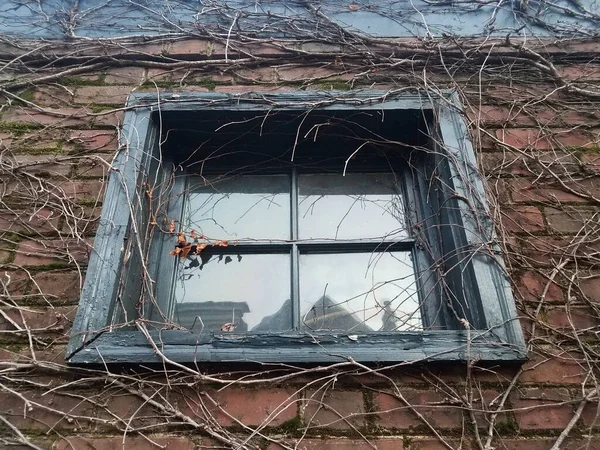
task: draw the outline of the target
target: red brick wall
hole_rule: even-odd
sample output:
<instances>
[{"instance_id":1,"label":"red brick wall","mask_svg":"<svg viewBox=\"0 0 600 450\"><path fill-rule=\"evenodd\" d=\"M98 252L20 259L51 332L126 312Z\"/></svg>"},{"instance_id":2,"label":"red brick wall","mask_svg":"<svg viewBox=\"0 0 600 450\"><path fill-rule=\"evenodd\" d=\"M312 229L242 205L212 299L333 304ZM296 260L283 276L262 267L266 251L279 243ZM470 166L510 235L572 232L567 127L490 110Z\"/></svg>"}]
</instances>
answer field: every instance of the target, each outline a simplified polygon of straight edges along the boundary
<instances>
[{"instance_id":1,"label":"red brick wall","mask_svg":"<svg viewBox=\"0 0 600 450\"><path fill-rule=\"evenodd\" d=\"M112 67L109 59L102 67L80 68L73 74L39 82L30 80L63 71L73 63L57 61L47 69L26 70L26 63L11 70L12 81L6 82L1 113L0 294L0 417L0 446L27 441L41 448L66 449L182 449L222 447L281 448L336 450L378 448L384 450L483 449L491 435L490 449L550 449L558 439L563 449L600 448L600 423L597 382L600 353L600 69L597 56L584 42L578 62L561 62L562 49L554 47L552 57L558 74L541 71L528 55L500 43L492 58L452 59L450 67L435 56L451 50L442 46L433 54L422 44L400 47L399 53L415 57L412 65L390 65L383 57L324 55L296 55L276 47L246 47L267 60L246 65L223 62L223 45L210 45L212 63L197 65L209 48L204 40L138 45L136 54L169 56L160 68L149 58L140 57L135 66ZM179 371L136 374L118 369L89 371L65 367L64 353L92 245L110 161L117 149L117 131L123 117L123 106L130 91L204 91L231 92L372 87L379 89L405 86L429 89L453 87L459 89L492 199L532 359L522 367L486 366L403 365L377 374L359 367L313 372L262 384L251 378L230 385L210 382ZM124 54L132 50L110 45L79 48L77 55ZM8 48L4 60L24 52ZM236 378L219 371L214 378ZM72 51L58 47L55 54Z\"/></svg>"}]
</instances>

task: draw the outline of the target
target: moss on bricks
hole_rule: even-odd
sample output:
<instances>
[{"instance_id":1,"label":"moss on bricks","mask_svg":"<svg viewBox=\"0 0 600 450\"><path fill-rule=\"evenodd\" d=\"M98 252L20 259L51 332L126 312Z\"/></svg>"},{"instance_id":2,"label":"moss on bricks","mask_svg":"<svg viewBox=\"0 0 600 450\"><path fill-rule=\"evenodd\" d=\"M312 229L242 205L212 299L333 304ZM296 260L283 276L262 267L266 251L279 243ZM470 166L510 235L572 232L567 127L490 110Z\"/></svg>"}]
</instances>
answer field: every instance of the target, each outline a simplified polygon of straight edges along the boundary
<instances>
[{"instance_id":1,"label":"moss on bricks","mask_svg":"<svg viewBox=\"0 0 600 450\"><path fill-rule=\"evenodd\" d=\"M288 420L284 422L275 429L283 433L292 435L299 432L303 426L301 418L297 414L295 417Z\"/></svg>"},{"instance_id":2,"label":"moss on bricks","mask_svg":"<svg viewBox=\"0 0 600 450\"><path fill-rule=\"evenodd\" d=\"M35 130L41 128L41 126L29 123L23 122L8 122L0 121L0 130L5 131L10 131L14 132L17 137L29 131Z\"/></svg>"},{"instance_id":3,"label":"moss on bricks","mask_svg":"<svg viewBox=\"0 0 600 450\"><path fill-rule=\"evenodd\" d=\"M202 87L204 87L210 91L214 91L217 85L217 83L210 77L206 77L199 79L196 84Z\"/></svg>"},{"instance_id":4,"label":"moss on bricks","mask_svg":"<svg viewBox=\"0 0 600 450\"><path fill-rule=\"evenodd\" d=\"M62 77L57 80L57 83L67 86L94 86L103 85L104 83L102 79L96 80L91 80L83 78L67 76L68 77Z\"/></svg>"}]
</instances>

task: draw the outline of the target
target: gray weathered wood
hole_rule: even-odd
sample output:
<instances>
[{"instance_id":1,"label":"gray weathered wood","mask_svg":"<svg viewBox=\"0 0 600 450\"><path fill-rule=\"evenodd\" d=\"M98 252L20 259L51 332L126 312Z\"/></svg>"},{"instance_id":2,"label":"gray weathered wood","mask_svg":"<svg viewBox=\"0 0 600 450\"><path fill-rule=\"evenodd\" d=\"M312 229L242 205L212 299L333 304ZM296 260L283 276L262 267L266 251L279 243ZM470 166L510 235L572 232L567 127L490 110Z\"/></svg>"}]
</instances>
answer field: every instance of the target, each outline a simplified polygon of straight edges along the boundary
<instances>
[{"instance_id":1,"label":"gray weathered wood","mask_svg":"<svg viewBox=\"0 0 600 450\"><path fill-rule=\"evenodd\" d=\"M401 91L305 92L273 94L244 93L237 95L215 94L162 94L160 99L151 94L132 94L128 105L132 108L126 115L119 154L111 171L101 218L77 315L67 353L68 362L76 364L93 363L158 362L160 358L140 332L109 329L111 306L114 302L123 265L123 249L130 233L132 205L141 170L153 146L149 142L152 112L167 114L174 111L253 110L283 109L304 110L311 108L330 110L356 109L373 110L411 109L436 111L437 124L447 152L451 176L449 181L458 196L471 201L457 201L459 212L454 219L457 231L449 236L456 246L470 248L473 253L469 268L473 275L468 281L474 283L469 301L482 310L484 329L364 334L355 341L343 334L315 335L298 333L294 334L196 335L187 331L169 330L155 335L167 357L178 362L212 361L325 362L352 358L358 361L440 361L493 360L522 361L526 356L524 341L517 317L513 297L493 242L494 234L487 207L483 185L476 171L474 154L465 124L459 112L458 98L450 91L438 99L415 93ZM157 292L162 297L166 297L168 289ZM161 297L158 302L164 305L169 300Z\"/></svg>"}]
</instances>

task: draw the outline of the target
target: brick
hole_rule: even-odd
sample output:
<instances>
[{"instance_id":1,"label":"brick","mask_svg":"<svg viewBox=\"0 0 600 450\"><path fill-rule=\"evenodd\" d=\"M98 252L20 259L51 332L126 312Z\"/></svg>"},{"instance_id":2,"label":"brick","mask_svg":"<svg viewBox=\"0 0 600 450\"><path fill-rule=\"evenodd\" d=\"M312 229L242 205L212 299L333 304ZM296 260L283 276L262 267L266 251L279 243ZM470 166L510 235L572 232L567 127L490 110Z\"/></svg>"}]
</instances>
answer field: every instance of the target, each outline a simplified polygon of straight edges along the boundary
<instances>
[{"instance_id":1,"label":"brick","mask_svg":"<svg viewBox=\"0 0 600 450\"><path fill-rule=\"evenodd\" d=\"M36 209L26 211L13 209L11 212L7 212L0 211L0 230L10 232L35 234L45 232L56 231L58 226L59 217L54 211L47 208Z\"/></svg>"},{"instance_id":2,"label":"brick","mask_svg":"<svg viewBox=\"0 0 600 450\"><path fill-rule=\"evenodd\" d=\"M53 189L56 194L70 200L101 201L105 185L104 180L87 180L85 181L65 181L57 183Z\"/></svg>"},{"instance_id":3,"label":"brick","mask_svg":"<svg viewBox=\"0 0 600 450\"><path fill-rule=\"evenodd\" d=\"M169 436L149 436L146 438L141 436L129 435L122 436L123 434L111 437L86 437L79 436L69 437L63 437L56 445L55 450L121 450L125 449L148 450L159 450L163 449L174 450L193 450L196 448L194 442L189 438Z\"/></svg>"},{"instance_id":4,"label":"brick","mask_svg":"<svg viewBox=\"0 0 600 450\"><path fill-rule=\"evenodd\" d=\"M560 388L550 389L543 389L535 388L533 389L522 389L521 392L513 394L510 397L514 412L519 428L523 431L528 430L563 429L569 422L573 415L573 409L570 403L569 405L570 397L568 390Z\"/></svg>"},{"instance_id":5,"label":"brick","mask_svg":"<svg viewBox=\"0 0 600 450\"><path fill-rule=\"evenodd\" d=\"M5 133L0 133L0 149L7 149L11 147L12 141L12 135Z\"/></svg>"},{"instance_id":6,"label":"brick","mask_svg":"<svg viewBox=\"0 0 600 450\"><path fill-rule=\"evenodd\" d=\"M521 176L528 176L542 174L548 174L550 170L552 173L564 175L574 175L582 172L582 163L573 152L553 151L541 151L527 152L527 155L512 152L509 150L501 152L485 152L479 155L481 162L482 169L487 173L500 175L511 174Z\"/></svg>"},{"instance_id":7,"label":"brick","mask_svg":"<svg viewBox=\"0 0 600 450\"><path fill-rule=\"evenodd\" d=\"M220 55L225 53L225 47L222 43L205 40L195 39L190 39L188 40L184 40L166 43L161 50L162 54L173 56L193 56L198 55L207 56ZM232 57L237 55L237 52L229 49L228 57Z\"/></svg>"},{"instance_id":8,"label":"brick","mask_svg":"<svg viewBox=\"0 0 600 450\"><path fill-rule=\"evenodd\" d=\"M588 64L582 65L581 63L576 65L572 65L565 67L561 67L559 70L560 75L572 81L577 82L583 82L596 81L600 80L600 65Z\"/></svg>"},{"instance_id":9,"label":"brick","mask_svg":"<svg viewBox=\"0 0 600 450\"><path fill-rule=\"evenodd\" d=\"M569 237L537 236L527 236L527 238L523 239L519 248L514 249L518 260L522 263L523 255L533 264L540 267L555 267L555 262L563 257L572 257L574 251L578 254L578 265L584 265L594 263L596 256L600 250L600 242L589 241L579 242L579 240L574 241Z\"/></svg>"},{"instance_id":10,"label":"brick","mask_svg":"<svg viewBox=\"0 0 600 450\"><path fill-rule=\"evenodd\" d=\"M4 296L8 295L14 300L20 299L29 289L31 278L27 272L21 270L17 271L10 271L6 270L1 272L0 273L0 294Z\"/></svg>"},{"instance_id":11,"label":"brick","mask_svg":"<svg viewBox=\"0 0 600 450\"><path fill-rule=\"evenodd\" d=\"M520 278L518 285L519 292L524 300L538 302L542 299L542 294L546 291L544 302L560 302L564 301L564 297L563 292L559 285L554 282L551 282L541 274L536 272L526 271ZM546 285L549 285L547 290L546 290Z\"/></svg>"},{"instance_id":12,"label":"brick","mask_svg":"<svg viewBox=\"0 0 600 450\"><path fill-rule=\"evenodd\" d=\"M130 84L134 85L139 84L144 80L145 76L146 69L142 67L119 67L121 68L108 69L104 78L104 82L110 84Z\"/></svg>"},{"instance_id":13,"label":"brick","mask_svg":"<svg viewBox=\"0 0 600 450\"><path fill-rule=\"evenodd\" d=\"M3 414L11 423L23 431L27 429L45 431L52 429L73 429L84 430L89 427L93 416L93 408L87 401L69 396L53 393L42 395L38 392L20 391L20 395L31 402L29 407L25 407L23 400L10 393L0 392L0 404L4 405Z\"/></svg>"},{"instance_id":14,"label":"brick","mask_svg":"<svg viewBox=\"0 0 600 450\"><path fill-rule=\"evenodd\" d=\"M118 132L111 130L78 130L70 133L65 144L65 148L70 149L79 149L97 151L102 151L113 152L117 150L118 146Z\"/></svg>"},{"instance_id":15,"label":"brick","mask_svg":"<svg viewBox=\"0 0 600 450\"><path fill-rule=\"evenodd\" d=\"M600 404L597 399L586 404L582 413L581 419L585 427L600 429Z\"/></svg>"},{"instance_id":16,"label":"brick","mask_svg":"<svg viewBox=\"0 0 600 450\"><path fill-rule=\"evenodd\" d=\"M545 227L543 217L539 209L533 206L526 206L522 207L516 207L505 213L502 222L503 227L510 232L534 232L543 231Z\"/></svg>"},{"instance_id":17,"label":"brick","mask_svg":"<svg viewBox=\"0 0 600 450\"><path fill-rule=\"evenodd\" d=\"M536 437L528 437L521 439L503 439L497 444L496 448L504 450L547 450L551 448L555 441L555 439Z\"/></svg>"},{"instance_id":18,"label":"brick","mask_svg":"<svg viewBox=\"0 0 600 450\"><path fill-rule=\"evenodd\" d=\"M596 274L596 276L588 278L584 278L580 280L580 287L583 293L587 298L593 302L600 302L600 276Z\"/></svg>"},{"instance_id":19,"label":"brick","mask_svg":"<svg viewBox=\"0 0 600 450\"><path fill-rule=\"evenodd\" d=\"M474 108L468 111L467 115L470 120L481 125L495 127L525 127L525 128L538 126L545 127L564 127L576 125L583 125L587 126L598 123L600 116L600 112L593 107L585 108L584 105L578 105L577 111L565 109L552 109L548 107L533 107L529 105L525 108L510 106L483 105L479 108Z\"/></svg>"},{"instance_id":20,"label":"brick","mask_svg":"<svg viewBox=\"0 0 600 450\"><path fill-rule=\"evenodd\" d=\"M14 158L14 168L18 168L19 171L25 171L30 174L38 176L46 176L50 177L63 176L67 176L71 172L73 165L62 155L59 154L50 156L42 155L16 155Z\"/></svg>"},{"instance_id":21,"label":"brick","mask_svg":"<svg viewBox=\"0 0 600 450\"><path fill-rule=\"evenodd\" d=\"M73 207L72 216L66 216L63 225L63 231L70 234L75 227L81 234L94 234L99 224L99 220L101 213L101 206L76 206L78 207Z\"/></svg>"},{"instance_id":22,"label":"brick","mask_svg":"<svg viewBox=\"0 0 600 450\"><path fill-rule=\"evenodd\" d=\"M525 363L523 367L524 371L519 380L523 382L546 383L569 384L580 384L586 379L587 375L588 369L585 363L579 363L583 356L556 349L548 350L548 355L530 354L530 360Z\"/></svg>"},{"instance_id":23,"label":"brick","mask_svg":"<svg viewBox=\"0 0 600 450\"><path fill-rule=\"evenodd\" d=\"M99 400L103 407L98 413L98 417L103 420L107 420L108 423L99 425L99 428L108 431L114 430L114 422L128 423L130 428L149 427L168 423L169 419L163 415L139 396L124 394L108 389L101 394L104 401Z\"/></svg>"},{"instance_id":24,"label":"brick","mask_svg":"<svg viewBox=\"0 0 600 450\"><path fill-rule=\"evenodd\" d=\"M75 261L79 263L87 263L91 247L88 242L82 241L75 239L53 240L25 240L20 243L17 249L14 261L14 265L29 266L44 265L58 262L65 263L71 263Z\"/></svg>"},{"instance_id":25,"label":"brick","mask_svg":"<svg viewBox=\"0 0 600 450\"><path fill-rule=\"evenodd\" d=\"M378 450L401 450L405 449L402 437L356 439L339 437L329 437L321 439L305 438L293 443L285 442L289 446L299 450L372 450L375 448ZM284 447L276 443L271 443L266 450L282 450Z\"/></svg>"},{"instance_id":26,"label":"brick","mask_svg":"<svg viewBox=\"0 0 600 450\"><path fill-rule=\"evenodd\" d=\"M202 70L188 69L168 70L170 69L148 69L147 78L152 81L163 82L165 81L180 84L178 85L202 84L206 86L211 83L232 84L234 80L232 75L225 73L216 73L212 72L207 74L207 72Z\"/></svg>"},{"instance_id":27,"label":"brick","mask_svg":"<svg viewBox=\"0 0 600 450\"><path fill-rule=\"evenodd\" d=\"M74 102L80 104L125 105L128 97L132 93L132 88L128 86L86 86L79 88L75 91Z\"/></svg>"},{"instance_id":28,"label":"brick","mask_svg":"<svg viewBox=\"0 0 600 450\"><path fill-rule=\"evenodd\" d=\"M496 131L496 137L502 142L508 145L516 148L525 149L529 148L549 150L550 149L568 147L576 147L593 148L597 146L599 142L600 136L598 131L591 131L583 129L554 129L550 132L538 129L502 129Z\"/></svg>"},{"instance_id":29,"label":"brick","mask_svg":"<svg viewBox=\"0 0 600 450\"><path fill-rule=\"evenodd\" d=\"M486 152L479 155L480 165L485 174L505 174L509 173L515 175L519 175L526 176L530 174L530 169L525 160L522 156L513 154L507 151L508 152Z\"/></svg>"},{"instance_id":30,"label":"brick","mask_svg":"<svg viewBox=\"0 0 600 450\"><path fill-rule=\"evenodd\" d=\"M560 186L556 186L556 181L551 184L529 179L516 179L508 181L508 185L513 201L518 203L539 202L546 202L554 204L557 202L587 202L586 199L567 190Z\"/></svg>"},{"instance_id":31,"label":"brick","mask_svg":"<svg viewBox=\"0 0 600 450\"><path fill-rule=\"evenodd\" d=\"M90 125L92 127L120 127L123 123L124 115L124 111L102 111L104 112L96 113Z\"/></svg>"},{"instance_id":32,"label":"brick","mask_svg":"<svg viewBox=\"0 0 600 450\"><path fill-rule=\"evenodd\" d=\"M64 330L69 328L69 323L74 319L74 307L59 307L57 308L49 308L37 310L30 308L2 308L4 314L0 314L0 330L15 330L14 323L23 328L28 328L36 332L59 332L62 334ZM9 318L12 321L7 320L5 316Z\"/></svg>"},{"instance_id":33,"label":"brick","mask_svg":"<svg viewBox=\"0 0 600 450\"><path fill-rule=\"evenodd\" d=\"M106 178L111 167L111 163L113 158L113 154L107 155L87 155L79 160L82 161L77 165L76 172L77 176L80 177Z\"/></svg>"},{"instance_id":34,"label":"brick","mask_svg":"<svg viewBox=\"0 0 600 450\"><path fill-rule=\"evenodd\" d=\"M487 389L483 389L474 394L473 399L473 407L476 411L473 412L473 416L479 428L485 428L489 426L491 415L496 412L499 400L502 396L502 393L498 391ZM498 413L495 420L496 425L498 426L509 420L509 414L503 410Z\"/></svg>"},{"instance_id":35,"label":"brick","mask_svg":"<svg viewBox=\"0 0 600 450\"><path fill-rule=\"evenodd\" d=\"M572 207L564 207L561 209L546 207L544 211L549 227L555 231L561 233L580 233L585 234L586 227L591 231L600 221L600 213L596 211L590 210L577 209Z\"/></svg>"},{"instance_id":36,"label":"brick","mask_svg":"<svg viewBox=\"0 0 600 450\"><path fill-rule=\"evenodd\" d=\"M410 450L447 450L448 446L443 443L438 439L430 438L414 437L416 438L410 437ZM453 449L468 450L476 448L468 441L463 439L459 440L451 439L446 436L442 435L444 439Z\"/></svg>"},{"instance_id":37,"label":"brick","mask_svg":"<svg viewBox=\"0 0 600 450\"><path fill-rule=\"evenodd\" d=\"M581 156L581 160L584 165L590 170L595 171L599 171L600 169L600 153L583 153Z\"/></svg>"},{"instance_id":38,"label":"brick","mask_svg":"<svg viewBox=\"0 0 600 450\"><path fill-rule=\"evenodd\" d=\"M302 407L302 412L304 423L310 427L324 427L338 429L347 429L353 427L361 427L365 425L365 420L366 408L364 404L362 392L353 391L344 391L336 390L327 392L319 391L308 391Z\"/></svg>"},{"instance_id":39,"label":"brick","mask_svg":"<svg viewBox=\"0 0 600 450\"><path fill-rule=\"evenodd\" d=\"M33 93L33 99L36 104L46 107L50 106L53 107L64 107L71 104L73 96L71 91L59 86L37 86Z\"/></svg>"},{"instance_id":40,"label":"brick","mask_svg":"<svg viewBox=\"0 0 600 450\"><path fill-rule=\"evenodd\" d=\"M34 274L30 295L31 299L41 299L44 303L48 303L52 304L58 300L65 301L74 301L79 299L81 281L80 276L78 271L47 271Z\"/></svg>"},{"instance_id":41,"label":"brick","mask_svg":"<svg viewBox=\"0 0 600 450\"><path fill-rule=\"evenodd\" d=\"M569 330L576 330L595 329L596 327L600 327L600 320L597 315L592 309L584 307L571 307L555 308L548 310L545 315L546 321L550 326L560 329Z\"/></svg>"},{"instance_id":42,"label":"brick","mask_svg":"<svg viewBox=\"0 0 600 450\"><path fill-rule=\"evenodd\" d=\"M88 116L88 111L82 108L46 108L44 112L32 109L24 108L13 108L3 113L2 118L3 122L15 122L24 123L36 126L57 126L61 127L78 126L84 126L88 125L93 121Z\"/></svg>"},{"instance_id":43,"label":"brick","mask_svg":"<svg viewBox=\"0 0 600 450\"><path fill-rule=\"evenodd\" d=\"M231 388L218 392L205 392L200 394L190 393L180 400L180 406L187 410L189 409L192 414L201 416L205 414L200 406L204 405L222 426L239 425L237 421L247 425L255 425L278 426L288 420L295 418L297 414L297 399L293 391L279 388L265 389L247 389Z\"/></svg>"},{"instance_id":44,"label":"brick","mask_svg":"<svg viewBox=\"0 0 600 450\"><path fill-rule=\"evenodd\" d=\"M403 390L402 394L406 399L429 423L437 428L442 428L446 429L459 427L463 425L462 410L442 395L434 391L425 391ZM408 406L398 399L388 394L380 393L375 396L374 402L379 419L376 423L385 428L409 429L425 424Z\"/></svg>"}]
</instances>

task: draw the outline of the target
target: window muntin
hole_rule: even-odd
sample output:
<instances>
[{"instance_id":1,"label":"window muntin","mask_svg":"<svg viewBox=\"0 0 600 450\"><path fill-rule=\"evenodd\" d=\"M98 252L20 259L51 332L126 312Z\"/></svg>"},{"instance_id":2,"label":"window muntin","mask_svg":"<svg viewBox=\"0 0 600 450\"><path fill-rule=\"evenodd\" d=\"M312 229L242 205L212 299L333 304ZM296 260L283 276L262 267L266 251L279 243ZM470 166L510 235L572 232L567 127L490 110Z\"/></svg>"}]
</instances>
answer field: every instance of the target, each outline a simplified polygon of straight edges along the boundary
<instances>
[{"instance_id":1,"label":"window muntin","mask_svg":"<svg viewBox=\"0 0 600 450\"><path fill-rule=\"evenodd\" d=\"M406 166L401 164L396 173L306 173L298 166L283 174L186 175L182 219L182 233L193 237L197 247L207 245L201 252L179 259L176 263L171 298L165 309L172 311L173 321L188 330L199 333L232 332L236 333L296 331L316 333L400 331L422 329L420 308L413 253L414 240L409 234L405 210ZM165 284L171 281L162 275L157 282ZM392 249L400 242L404 251Z\"/></svg>"}]
</instances>

